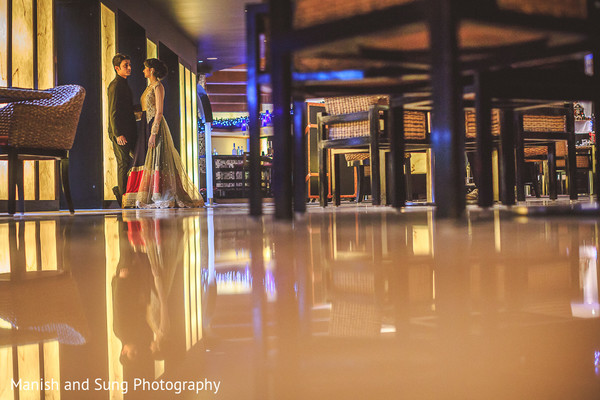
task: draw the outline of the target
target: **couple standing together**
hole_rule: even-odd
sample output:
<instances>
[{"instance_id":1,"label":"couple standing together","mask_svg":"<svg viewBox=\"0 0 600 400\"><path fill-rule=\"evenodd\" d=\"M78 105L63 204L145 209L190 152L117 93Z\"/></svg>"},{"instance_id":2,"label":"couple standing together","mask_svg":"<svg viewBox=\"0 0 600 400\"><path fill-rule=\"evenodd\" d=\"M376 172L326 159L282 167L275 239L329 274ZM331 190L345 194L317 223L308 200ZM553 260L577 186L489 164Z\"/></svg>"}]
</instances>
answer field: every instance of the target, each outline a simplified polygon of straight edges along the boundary
<instances>
[{"instance_id":1,"label":"couple standing together","mask_svg":"<svg viewBox=\"0 0 600 400\"><path fill-rule=\"evenodd\" d=\"M112 142L118 168L118 186L112 189L121 207L152 208L201 207L204 201L184 169L179 155L174 145L169 128L163 116L164 95L165 91L161 81L168 73L168 69L163 62L155 58L145 59L143 74L149 83L141 97L141 128L139 134L136 125L136 112L134 108L131 90L126 80L131 74L131 61L127 55L117 54L112 61L117 75L108 88L109 136Z\"/></svg>"}]
</instances>

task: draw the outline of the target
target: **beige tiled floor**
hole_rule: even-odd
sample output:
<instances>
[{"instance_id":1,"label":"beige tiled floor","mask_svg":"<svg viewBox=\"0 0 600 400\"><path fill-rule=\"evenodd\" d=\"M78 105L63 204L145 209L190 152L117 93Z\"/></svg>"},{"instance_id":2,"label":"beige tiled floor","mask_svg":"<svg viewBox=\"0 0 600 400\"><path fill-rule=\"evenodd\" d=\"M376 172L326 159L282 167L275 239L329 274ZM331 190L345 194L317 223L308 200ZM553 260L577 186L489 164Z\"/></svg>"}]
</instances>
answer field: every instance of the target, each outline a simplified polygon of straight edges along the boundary
<instances>
[{"instance_id":1,"label":"beige tiled floor","mask_svg":"<svg viewBox=\"0 0 600 400\"><path fill-rule=\"evenodd\" d=\"M436 221L430 208L418 207L399 213L391 208L349 205L324 210L310 205L308 213L293 223L275 223L270 215L257 219L249 218L243 204L199 210L79 212L74 216L43 213L0 219L0 398L50 398L73 399L198 398L255 399L597 399L600 393L600 309L598 298L598 249L600 214L584 210L577 216L517 216L514 210L498 209L483 212L471 207L463 221ZM44 393L33 384L45 378L48 389ZM131 359L120 357L123 347L132 351Z\"/></svg>"}]
</instances>

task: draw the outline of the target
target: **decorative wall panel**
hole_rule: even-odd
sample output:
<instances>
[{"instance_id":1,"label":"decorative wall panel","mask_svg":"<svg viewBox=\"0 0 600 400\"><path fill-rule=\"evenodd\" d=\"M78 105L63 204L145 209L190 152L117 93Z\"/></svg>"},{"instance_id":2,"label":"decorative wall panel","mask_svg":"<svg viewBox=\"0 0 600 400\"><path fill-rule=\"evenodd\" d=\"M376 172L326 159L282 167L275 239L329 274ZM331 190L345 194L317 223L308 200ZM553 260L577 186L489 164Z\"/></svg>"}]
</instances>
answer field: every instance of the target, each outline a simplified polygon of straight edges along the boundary
<instances>
[{"instance_id":1,"label":"decorative wall panel","mask_svg":"<svg viewBox=\"0 0 600 400\"><path fill-rule=\"evenodd\" d=\"M50 160L43 160L39 162L39 200L52 200L56 199L56 187L55 164L57 162Z\"/></svg>"},{"instance_id":2,"label":"decorative wall panel","mask_svg":"<svg viewBox=\"0 0 600 400\"><path fill-rule=\"evenodd\" d=\"M198 146L197 127L196 98L195 75L188 69L179 63L180 80L179 84L180 90L180 153L184 167L190 178L197 187L199 186L198 165Z\"/></svg>"},{"instance_id":3,"label":"decorative wall panel","mask_svg":"<svg viewBox=\"0 0 600 400\"><path fill-rule=\"evenodd\" d=\"M53 24L53 0L37 0L37 37L38 89L47 89L55 86L54 50L53 41L54 43Z\"/></svg>"},{"instance_id":4,"label":"decorative wall panel","mask_svg":"<svg viewBox=\"0 0 600 400\"><path fill-rule=\"evenodd\" d=\"M185 102L186 112L186 153L187 163L186 161L188 176L189 174L190 179L194 180L194 167L193 152L192 127L191 99L190 87L191 81L191 73L186 67L185 72L185 86L184 88L186 96Z\"/></svg>"},{"instance_id":5,"label":"decorative wall panel","mask_svg":"<svg viewBox=\"0 0 600 400\"><path fill-rule=\"evenodd\" d=\"M115 71L112 65L112 59L116 53L116 44L115 13L103 4L101 6L101 33L102 93L103 131L103 155L104 177L104 200L114 200L114 195L111 189L117 185L117 166L111 142L108 136L108 114L107 91L108 86L115 77Z\"/></svg>"},{"instance_id":6,"label":"decorative wall panel","mask_svg":"<svg viewBox=\"0 0 600 400\"><path fill-rule=\"evenodd\" d=\"M7 66L8 58L7 46L8 34L7 30L8 26L8 16L7 14L8 10L7 6L8 4L8 0L0 0L0 86L8 86L8 64Z\"/></svg>"},{"instance_id":7,"label":"decorative wall panel","mask_svg":"<svg viewBox=\"0 0 600 400\"><path fill-rule=\"evenodd\" d=\"M35 161L23 161L24 187L24 196L25 200L35 200L35 187L36 183L35 174Z\"/></svg>"},{"instance_id":8,"label":"decorative wall panel","mask_svg":"<svg viewBox=\"0 0 600 400\"><path fill-rule=\"evenodd\" d=\"M199 150L200 146L198 134L198 121L197 94L196 81L197 75L192 73L191 77L190 94L192 101L191 111L192 125L193 151L194 174L193 179L194 183L198 189L200 188L199 165Z\"/></svg>"},{"instance_id":9,"label":"decorative wall panel","mask_svg":"<svg viewBox=\"0 0 600 400\"><path fill-rule=\"evenodd\" d=\"M8 162L6 161L0 161L0 200L7 200L8 198Z\"/></svg>"},{"instance_id":10,"label":"decorative wall panel","mask_svg":"<svg viewBox=\"0 0 600 400\"><path fill-rule=\"evenodd\" d=\"M147 39L147 58L158 58L158 55L157 46L154 42L149 39Z\"/></svg>"},{"instance_id":11,"label":"decorative wall panel","mask_svg":"<svg viewBox=\"0 0 600 400\"><path fill-rule=\"evenodd\" d=\"M34 84L33 64L34 60L33 45L33 0L12 1L12 87L33 88Z\"/></svg>"},{"instance_id":12,"label":"decorative wall panel","mask_svg":"<svg viewBox=\"0 0 600 400\"><path fill-rule=\"evenodd\" d=\"M185 157L186 145L185 147L186 137L185 108L185 70L184 66L180 62L179 67L179 103L180 125L180 139L179 143L180 153L182 160L184 168L187 172L187 158Z\"/></svg>"}]
</instances>

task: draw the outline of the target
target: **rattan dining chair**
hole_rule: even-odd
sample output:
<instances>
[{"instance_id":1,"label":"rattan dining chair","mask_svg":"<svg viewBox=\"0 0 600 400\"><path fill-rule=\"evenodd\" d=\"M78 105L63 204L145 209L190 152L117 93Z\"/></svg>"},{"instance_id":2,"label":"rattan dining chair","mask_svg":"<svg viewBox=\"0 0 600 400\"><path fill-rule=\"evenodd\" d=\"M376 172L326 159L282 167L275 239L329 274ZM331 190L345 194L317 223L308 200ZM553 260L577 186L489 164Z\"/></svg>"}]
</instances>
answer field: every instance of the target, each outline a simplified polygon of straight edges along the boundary
<instances>
[{"instance_id":1,"label":"rattan dining chair","mask_svg":"<svg viewBox=\"0 0 600 400\"><path fill-rule=\"evenodd\" d=\"M63 85L48 90L52 95L50 99L22 101L10 103L0 110L0 157L8 157L8 214L14 214L16 209L16 189L19 185L19 196L20 208L24 213L23 178L23 160L40 160L49 159L60 160L60 166L62 187L70 212L75 213L70 193L68 172L69 158L69 152L73 144L79 119L85 96L85 89L77 85Z\"/></svg>"}]
</instances>

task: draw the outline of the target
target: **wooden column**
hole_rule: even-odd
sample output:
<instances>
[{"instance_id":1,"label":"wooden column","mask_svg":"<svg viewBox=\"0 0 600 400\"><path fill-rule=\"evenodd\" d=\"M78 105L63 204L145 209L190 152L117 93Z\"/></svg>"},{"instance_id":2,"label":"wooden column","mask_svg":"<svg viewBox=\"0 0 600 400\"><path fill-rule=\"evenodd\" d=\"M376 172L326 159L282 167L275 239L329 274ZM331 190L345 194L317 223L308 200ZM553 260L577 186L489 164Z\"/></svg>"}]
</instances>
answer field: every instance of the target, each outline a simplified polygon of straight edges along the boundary
<instances>
[{"instance_id":1,"label":"wooden column","mask_svg":"<svg viewBox=\"0 0 600 400\"><path fill-rule=\"evenodd\" d=\"M319 201L321 207L326 207L328 202L328 192L327 169L327 154L328 150L321 145L325 139L325 128L322 119L323 114L318 112L317 117L318 140L318 153L319 175Z\"/></svg>"},{"instance_id":2,"label":"wooden column","mask_svg":"<svg viewBox=\"0 0 600 400\"><path fill-rule=\"evenodd\" d=\"M558 186L556 171L556 143L552 143L548 145L548 153L547 160L548 164L549 186L549 198L552 200L556 200L558 195L557 190L557 184Z\"/></svg>"},{"instance_id":3,"label":"wooden column","mask_svg":"<svg viewBox=\"0 0 600 400\"><path fill-rule=\"evenodd\" d=\"M457 28L458 22L458 6L456 1L446 0L429 0L429 8L430 12L429 29L431 44L433 104L431 142L434 155L434 195L437 218L458 218L463 215L465 208L465 190L464 119L462 107L462 88L458 60Z\"/></svg>"},{"instance_id":4,"label":"wooden column","mask_svg":"<svg viewBox=\"0 0 600 400\"><path fill-rule=\"evenodd\" d=\"M249 166L250 194L249 199L250 215L259 217L262 213L261 172L260 137L260 124L259 120L260 108L260 91L258 81L258 76L260 72L258 13L267 11L265 5L249 5L246 10L247 70L247 100L249 116L249 135L250 139L249 158Z\"/></svg>"},{"instance_id":5,"label":"wooden column","mask_svg":"<svg viewBox=\"0 0 600 400\"><path fill-rule=\"evenodd\" d=\"M567 170L569 190L569 195L571 200L577 200L578 197L577 182L576 147L574 116L573 103L571 102L565 103L566 115L566 131L568 135L567 146Z\"/></svg>"},{"instance_id":6,"label":"wooden column","mask_svg":"<svg viewBox=\"0 0 600 400\"><path fill-rule=\"evenodd\" d=\"M492 141L491 100L487 83L489 78L487 72L480 72L475 75L475 83L476 97L475 101L476 113L476 145L475 166L473 166L477 172L478 180L475 184L477 185L479 194L478 199L478 203L480 207L491 207L493 204L493 184L492 161Z\"/></svg>"},{"instance_id":7,"label":"wooden column","mask_svg":"<svg viewBox=\"0 0 600 400\"><path fill-rule=\"evenodd\" d=\"M502 109L500 114L501 140L500 178L501 178L500 192L501 200L504 205L515 205L515 164L514 115L512 109Z\"/></svg>"},{"instance_id":8,"label":"wooden column","mask_svg":"<svg viewBox=\"0 0 600 400\"><path fill-rule=\"evenodd\" d=\"M596 48L593 53L593 67L594 91L593 110L594 116L600 112L600 48ZM595 170L594 181L594 190L596 197L596 201L600 201L600 141L597 134L595 142L595 156L593 161L595 164L594 172ZM595 123L600 118L597 115Z\"/></svg>"},{"instance_id":9,"label":"wooden column","mask_svg":"<svg viewBox=\"0 0 600 400\"><path fill-rule=\"evenodd\" d=\"M516 136L516 185L517 201L525 201L525 190L524 175L526 172L526 166L524 152L523 123L523 115L519 112L515 112L513 116L514 120L513 124ZM534 181L536 178L534 175ZM535 181L533 183L535 186Z\"/></svg>"},{"instance_id":10,"label":"wooden column","mask_svg":"<svg viewBox=\"0 0 600 400\"><path fill-rule=\"evenodd\" d=\"M369 120L370 140L369 151L371 171L371 187L372 205L381 205L381 179L380 168L379 145L379 106L373 106L369 113Z\"/></svg>"},{"instance_id":11,"label":"wooden column","mask_svg":"<svg viewBox=\"0 0 600 400\"><path fill-rule=\"evenodd\" d=\"M294 197L293 206L294 212L304 213L306 209L307 188L305 179L307 168L307 158L305 134L305 130L307 118L305 117L306 109L306 104L304 100L297 98L294 102Z\"/></svg>"},{"instance_id":12,"label":"wooden column","mask_svg":"<svg viewBox=\"0 0 600 400\"><path fill-rule=\"evenodd\" d=\"M402 105L396 106L392 102L389 114L389 122L387 128L389 133L391 144L392 166L391 173L392 191L388 190L392 197L392 206L396 208L400 208L405 206L407 198L405 170L405 143L404 120L404 109Z\"/></svg>"},{"instance_id":13,"label":"wooden column","mask_svg":"<svg viewBox=\"0 0 600 400\"><path fill-rule=\"evenodd\" d=\"M273 188L275 204L275 219L292 219L293 215L292 208L292 146L290 106L291 96L291 57L285 43L277 42L277 38L284 36L291 30L292 22L292 5L290 0L269 0L270 9L271 43L271 81L272 89L274 134L273 138L274 148L273 171Z\"/></svg>"}]
</instances>

